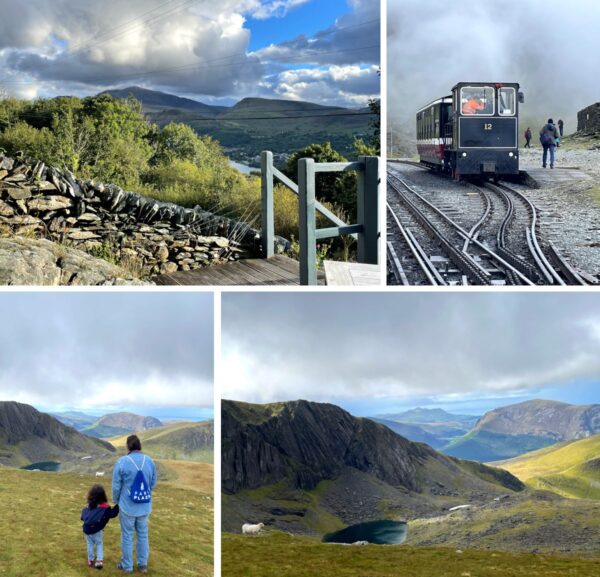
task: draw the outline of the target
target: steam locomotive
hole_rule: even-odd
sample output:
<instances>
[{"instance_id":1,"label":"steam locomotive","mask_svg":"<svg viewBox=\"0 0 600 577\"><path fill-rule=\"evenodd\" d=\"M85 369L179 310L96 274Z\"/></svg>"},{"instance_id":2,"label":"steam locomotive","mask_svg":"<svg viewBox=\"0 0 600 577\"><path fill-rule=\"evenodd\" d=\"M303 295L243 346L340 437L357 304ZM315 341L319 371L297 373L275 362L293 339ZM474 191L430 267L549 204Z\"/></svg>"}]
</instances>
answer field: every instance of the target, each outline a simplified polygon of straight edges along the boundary
<instances>
[{"instance_id":1,"label":"steam locomotive","mask_svg":"<svg viewBox=\"0 0 600 577\"><path fill-rule=\"evenodd\" d=\"M454 178L481 176L497 180L503 176L519 174L518 149L518 106L525 101L517 83L460 82L453 87L451 95L438 99L419 110L416 117L417 133L417 147L421 163L449 174Z\"/></svg>"}]
</instances>

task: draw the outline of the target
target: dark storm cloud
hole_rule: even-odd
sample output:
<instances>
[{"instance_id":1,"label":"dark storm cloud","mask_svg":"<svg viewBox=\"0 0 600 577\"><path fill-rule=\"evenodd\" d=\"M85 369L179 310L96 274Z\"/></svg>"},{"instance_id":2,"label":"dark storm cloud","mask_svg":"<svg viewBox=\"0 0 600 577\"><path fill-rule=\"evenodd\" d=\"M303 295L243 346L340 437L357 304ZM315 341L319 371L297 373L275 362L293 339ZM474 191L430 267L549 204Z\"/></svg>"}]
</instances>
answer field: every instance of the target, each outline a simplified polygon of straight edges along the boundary
<instances>
[{"instance_id":1,"label":"dark storm cloud","mask_svg":"<svg viewBox=\"0 0 600 577\"><path fill-rule=\"evenodd\" d=\"M213 358L212 294L102 293L5 293L0 296L0 317L3 321L0 333L0 399L49 404L69 404L73 406L103 406L133 403L140 405L210 406L212 402Z\"/></svg>"},{"instance_id":2,"label":"dark storm cloud","mask_svg":"<svg viewBox=\"0 0 600 577\"><path fill-rule=\"evenodd\" d=\"M449 397L475 393L481 396L511 393L581 378L600 378L600 295L575 293L549 294L500 293L478 294L403 293L323 294L223 294L223 320L224 396L255 402L301 398L320 400L437 395Z\"/></svg>"},{"instance_id":3,"label":"dark storm cloud","mask_svg":"<svg viewBox=\"0 0 600 577\"><path fill-rule=\"evenodd\" d=\"M398 123L412 126L414 113L418 107L436 98L447 94L455 83L468 80L519 82L527 98L521 113L525 118L542 123L550 116L565 118L569 132L576 129L576 111L600 99L600 78L598 71L600 3L592 0L523 0L516 2L489 0L482 2L459 0L451 3L441 0L388 0L388 103L390 119Z\"/></svg>"}]
</instances>

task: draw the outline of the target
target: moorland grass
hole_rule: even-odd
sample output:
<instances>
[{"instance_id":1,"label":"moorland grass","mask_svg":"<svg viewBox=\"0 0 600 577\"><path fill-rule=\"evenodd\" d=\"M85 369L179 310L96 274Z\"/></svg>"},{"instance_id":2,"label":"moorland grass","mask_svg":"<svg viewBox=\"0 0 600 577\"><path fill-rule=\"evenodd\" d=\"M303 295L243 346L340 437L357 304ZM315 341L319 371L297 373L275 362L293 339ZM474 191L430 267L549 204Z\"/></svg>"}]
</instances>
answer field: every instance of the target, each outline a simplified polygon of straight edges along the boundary
<instances>
[{"instance_id":1,"label":"moorland grass","mask_svg":"<svg viewBox=\"0 0 600 577\"><path fill-rule=\"evenodd\" d=\"M222 577L468 577L595 577L600 574L600 559L585 559L546 555L470 550L463 551L447 548L369 545L365 546L347 546L322 543L316 539L275 532L257 536L222 534Z\"/></svg>"},{"instance_id":2,"label":"moorland grass","mask_svg":"<svg viewBox=\"0 0 600 577\"><path fill-rule=\"evenodd\" d=\"M118 519L111 521L104 532L105 567L102 573L88 569L86 565L86 548L81 526L80 515L88 488L99 479L78 474L33 472L0 467L0 577L75 577L99 574L108 577L124 574L115 568L120 556L120 533ZM156 577L208 577L213 575L213 531L212 466L198 463L177 464L169 482L159 484L155 492L152 514L150 518L150 552L149 575ZM110 478L101 480L110 496Z\"/></svg>"}]
</instances>

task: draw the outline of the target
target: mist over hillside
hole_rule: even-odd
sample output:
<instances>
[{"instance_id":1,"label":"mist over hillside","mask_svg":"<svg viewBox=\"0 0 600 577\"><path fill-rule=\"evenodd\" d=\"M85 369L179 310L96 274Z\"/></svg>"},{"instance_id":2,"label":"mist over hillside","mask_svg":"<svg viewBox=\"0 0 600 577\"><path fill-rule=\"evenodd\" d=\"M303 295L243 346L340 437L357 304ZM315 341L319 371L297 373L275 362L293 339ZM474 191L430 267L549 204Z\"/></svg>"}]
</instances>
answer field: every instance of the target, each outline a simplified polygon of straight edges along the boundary
<instances>
[{"instance_id":1,"label":"mist over hillside","mask_svg":"<svg viewBox=\"0 0 600 577\"><path fill-rule=\"evenodd\" d=\"M600 78L597 73L597 56L600 52L600 37L596 28L600 18L600 3L583 0L538 2L534 0L507 3L501 0L491 0L474 4L465 0L458 0L450 5L442 0L388 0L388 112L390 120L408 127L410 134L414 134L414 114L418 108L437 98L447 95L454 84L461 81L519 82L525 95L525 103L521 109L523 115L542 123L550 116L564 119L567 133L576 130L576 111L600 100Z\"/></svg>"}]
</instances>

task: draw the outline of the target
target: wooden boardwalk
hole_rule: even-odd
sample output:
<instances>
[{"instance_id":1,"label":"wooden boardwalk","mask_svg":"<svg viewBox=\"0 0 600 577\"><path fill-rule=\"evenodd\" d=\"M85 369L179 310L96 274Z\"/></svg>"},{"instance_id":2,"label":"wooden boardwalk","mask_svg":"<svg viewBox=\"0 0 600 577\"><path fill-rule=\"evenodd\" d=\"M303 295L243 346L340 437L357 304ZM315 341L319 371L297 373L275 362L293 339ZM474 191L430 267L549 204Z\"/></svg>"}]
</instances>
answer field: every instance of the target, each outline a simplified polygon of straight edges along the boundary
<instances>
[{"instance_id":1,"label":"wooden boardwalk","mask_svg":"<svg viewBox=\"0 0 600 577\"><path fill-rule=\"evenodd\" d=\"M220 265L207 266L197 270L160 275L152 279L157 285L210 286L244 286L299 285L299 262L281 255L276 255L268 259L245 259ZM320 285L325 284L323 273L319 273L318 281Z\"/></svg>"},{"instance_id":2,"label":"wooden boardwalk","mask_svg":"<svg viewBox=\"0 0 600 577\"><path fill-rule=\"evenodd\" d=\"M374 265L358 263L331 261L324 261L324 267L327 286L380 286L382 282L380 268L378 265Z\"/></svg>"}]
</instances>

